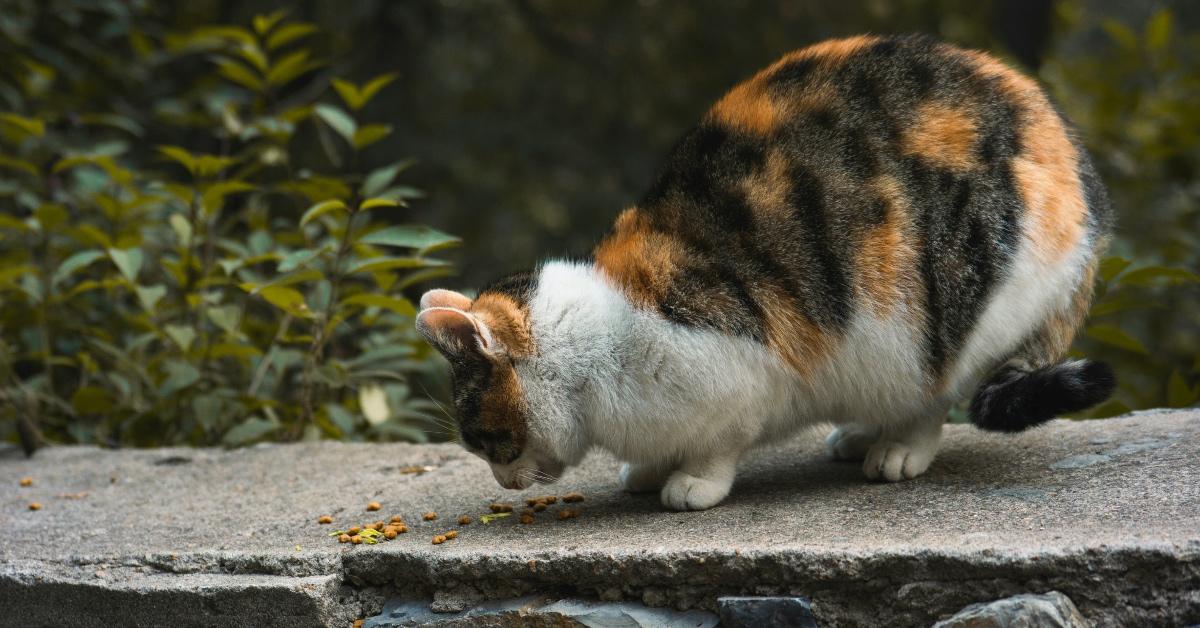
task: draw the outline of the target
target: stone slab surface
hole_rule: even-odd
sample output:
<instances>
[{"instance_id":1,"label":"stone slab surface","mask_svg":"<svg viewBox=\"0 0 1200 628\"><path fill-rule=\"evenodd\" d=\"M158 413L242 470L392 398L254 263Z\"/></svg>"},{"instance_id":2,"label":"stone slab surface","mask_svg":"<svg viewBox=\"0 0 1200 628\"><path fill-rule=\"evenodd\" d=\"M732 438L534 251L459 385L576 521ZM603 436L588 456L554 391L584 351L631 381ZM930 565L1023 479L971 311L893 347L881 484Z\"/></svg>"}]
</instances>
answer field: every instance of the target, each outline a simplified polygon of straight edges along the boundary
<instances>
[{"instance_id":1,"label":"stone slab surface","mask_svg":"<svg viewBox=\"0 0 1200 628\"><path fill-rule=\"evenodd\" d=\"M15 449L0 450L0 610L0 625L42 626L99 625L341 626L379 611L395 596L432 600L434 610L461 611L490 600L535 594L713 611L721 595L796 595L810 599L818 625L929 625L969 605L1024 593L1062 592L1098 625L1180 625L1200 622L1200 411L1150 411L1107 421L1059 422L1016 436L983 433L966 426L949 426L941 454L924 477L900 484L867 483L856 464L829 461L816 434L763 450L744 463L731 498L709 512L665 513L655 496L630 496L616 486L616 462L598 454L553 487L514 493L497 487L485 464L451 445L309 443L234 449L105 450L91 447L52 447L27 460ZM435 547L429 540L463 513L478 517L494 499L517 502L530 494L584 492L581 517L561 521L544 513L530 526L511 518L463 527L457 539ZM345 525L401 514L411 532L378 546L339 545L316 520L326 513ZM434 467L420 475L399 472L412 464ZM380 513L363 512L369 500L383 503ZM440 520L424 523L419 515L432 509ZM17 486L23 476L33 477L32 487Z\"/></svg>"}]
</instances>

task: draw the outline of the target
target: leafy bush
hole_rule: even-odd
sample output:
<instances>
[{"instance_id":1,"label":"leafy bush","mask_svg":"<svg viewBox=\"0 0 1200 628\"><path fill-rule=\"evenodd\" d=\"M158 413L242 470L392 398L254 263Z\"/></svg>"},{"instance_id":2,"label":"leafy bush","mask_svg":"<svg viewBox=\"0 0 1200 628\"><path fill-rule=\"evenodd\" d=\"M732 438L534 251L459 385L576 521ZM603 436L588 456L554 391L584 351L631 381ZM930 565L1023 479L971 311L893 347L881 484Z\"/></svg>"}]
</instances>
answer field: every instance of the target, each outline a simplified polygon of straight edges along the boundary
<instances>
[{"instance_id":1,"label":"leafy bush","mask_svg":"<svg viewBox=\"0 0 1200 628\"><path fill-rule=\"evenodd\" d=\"M40 440L121 444L243 444L262 439L339 438L424 440L434 403L411 395L410 376L429 365L430 351L413 333L414 306L401 292L417 282L448 273L446 263L428 255L459 240L424 226L393 224L419 190L398 182L412 160L362 172L362 151L388 137L393 128L361 119L366 104L397 77L385 74L358 84L336 76L331 62L321 59L319 29L279 12L255 17L250 27L211 25L176 33L139 4L55 1L17 5L1 23L0 136L0 404L28 445Z\"/></svg>"},{"instance_id":2,"label":"leafy bush","mask_svg":"<svg viewBox=\"0 0 1200 628\"><path fill-rule=\"evenodd\" d=\"M1080 352L1113 363L1121 383L1116 398L1086 414L1092 417L1112 416L1138 408L1162 406L1183 407L1200 402L1200 274L1200 187L1200 109L1200 38L1177 27L1175 13L1168 7L1153 10L1140 25L1091 15L1077 2L1058 4L1059 28L1067 35L1042 70L1042 76L1079 129L1112 193L1119 219L1110 257L1102 266L1089 324L1077 345ZM1087 37L1091 45L1081 46L1079 40Z\"/></svg>"}]
</instances>

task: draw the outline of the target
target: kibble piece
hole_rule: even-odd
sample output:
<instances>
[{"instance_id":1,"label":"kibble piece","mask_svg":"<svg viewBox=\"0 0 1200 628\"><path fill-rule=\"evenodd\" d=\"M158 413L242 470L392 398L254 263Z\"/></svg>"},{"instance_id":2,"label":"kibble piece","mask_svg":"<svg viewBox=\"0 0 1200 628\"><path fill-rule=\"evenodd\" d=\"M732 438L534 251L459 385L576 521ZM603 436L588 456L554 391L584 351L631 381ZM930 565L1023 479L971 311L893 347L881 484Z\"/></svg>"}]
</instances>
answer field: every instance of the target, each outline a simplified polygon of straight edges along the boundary
<instances>
[{"instance_id":1,"label":"kibble piece","mask_svg":"<svg viewBox=\"0 0 1200 628\"><path fill-rule=\"evenodd\" d=\"M535 514L535 510L532 508L526 508L521 511L521 516L523 516L527 515L532 516Z\"/></svg>"},{"instance_id":2,"label":"kibble piece","mask_svg":"<svg viewBox=\"0 0 1200 628\"><path fill-rule=\"evenodd\" d=\"M432 544L439 545L445 542L446 538L444 535L437 535L432 538Z\"/></svg>"},{"instance_id":3,"label":"kibble piece","mask_svg":"<svg viewBox=\"0 0 1200 628\"><path fill-rule=\"evenodd\" d=\"M533 508L535 512L541 512L547 509L547 505L543 502L538 502Z\"/></svg>"},{"instance_id":4,"label":"kibble piece","mask_svg":"<svg viewBox=\"0 0 1200 628\"><path fill-rule=\"evenodd\" d=\"M352 535L350 538L350 542L353 544L361 544L362 540L360 536L358 535Z\"/></svg>"},{"instance_id":5,"label":"kibble piece","mask_svg":"<svg viewBox=\"0 0 1200 628\"><path fill-rule=\"evenodd\" d=\"M582 502L585 498L581 493L577 492L572 492L563 496L563 501L570 503Z\"/></svg>"},{"instance_id":6,"label":"kibble piece","mask_svg":"<svg viewBox=\"0 0 1200 628\"><path fill-rule=\"evenodd\" d=\"M560 520L563 520L578 517L580 511L571 509L563 509L558 512L557 515Z\"/></svg>"},{"instance_id":7,"label":"kibble piece","mask_svg":"<svg viewBox=\"0 0 1200 628\"><path fill-rule=\"evenodd\" d=\"M361 532L361 526L351 526L347 531L348 534L352 536L357 535Z\"/></svg>"},{"instance_id":8,"label":"kibble piece","mask_svg":"<svg viewBox=\"0 0 1200 628\"><path fill-rule=\"evenodd\" d=\"M458 534L459 533L455 530L451 530L446 532L443 536L447 539L453 539L457 538Z\"/></svg>"},{"instance_id":9,"label":"kibble piece","mask_svg":"<svg viewBox=\"0 0 1200 628\"><path fill-rule=\"evenodd\" d=\"M381 531L385 527L385 523L382 521L376 521L369 526L377 531Z\"/></svg>"},{"instance_id":10,"label":"kibble piece","mask_svg":"<svg viewBox=\"0 0 1200 628\"><path fill-rule=\"evenodd\" d=\"M339 542L342 543L347 543L351 541L351 537L349 534L343 533L338 538Z\"/></svg>"},{"instance_id":11,"label":"kibble piece","mask_svg":"<svg viewBox=\"0 0 1200 628\"><path fill-rule=\"evenodd\" d=\"M42 505L41 504L37 502L33 502L28 505L28 509L32 511L36 511L41 509Z\"/></svg>"},{"instance_id":12,"label":"kibble piece","mask_svg":"<svg viewBox=\"0 0 1200 628\"><path fill-rule=\"evenodd\" d=\"M458 525L469 525L472 521L471 516L463 515L458 518Z\"/></svg>"},{"instance_id":13,"label":"kibble piece","mask_svg":"<svg viewBox=\"0 0 1200 628\"><path fill-rule=\"evenodd\" d=\"M424 513L423 518L426 521L432 521L438 518L437 512L431 511Z\"/></svg>"},{"instance_id":14,"label":"kibble piece","mask_svg":"<svg viewBox=\"0 0 1200 628\"><path fill-rule=\"evenodd\" d=\"M543 498L529 498L525 500L526 505L531 508L535 506L536 504L544 501Z\"/></svg>"},{"instance_id":15,"label":"kibble piece","mask_svg":"<svg viewBox=\"0 0 1200 628\"><path fill-rule=\"evenodd\" d=\"M33 479L30 477L25 477L20 479L19 484L20 486L25 487L31 486L33 483Z\"/></svg>"},{"instance_id":16,"label":"kibble piece","mask_svg":"<svg viewBox=\"0 0 1200 628\"><path fill-rule=\"evenodd\" d=\"M319 517L318 522L320 524L331 524L333 520L332 516L326 515Z\"/></svg>"},{"instance_id":17,"label":"kibble piece","mask_svg":"<svg viewBox=\"0 0 1200 628\"><path fill-rule=\"evenodd\" d=\"M506 503L494 503L490 505L490 510L494 513L499 513L512 512L513 508L512 504Z\"/></svg>"},{"instance_id":18,"label":"kibble piece","mask_svg":"<svg viewBox=\"0 0 1200 628\"><path fill-rule=\"evenodd\" d=\"M548 505L554 504L558 500L557 496L553 495L546 495L541 498L541 500Z\"/></svg>"},{"instance_id":19,"label":"kibble piece","mask_svg":"<svg viewBox=\"0 0 1200 628\"><path fill-rule=\"evenodd\" d=\"M534 523L535 519L532 514L522 514L520 518L520 523L525 524L530 524Z\"/></svg>"},{"instance_id":20,"label":"kibble piece","mask_svg":"<svg viewBox=\"0 0 1200 628\"><path fill-rule=\"evenodd\" d=\"M399 525L401 526L397 526L396 530L398 534L403 534L408 532L408 529L406 525Z\"/></svg>"},{"instance_id":21,"label":"kibble piece","mask_svg":"<svg viewBox=\"0 0 1200 628\"><path fill-rule=\"evenodd\" d=\"M365 509L368 511L376 511L380 510L382 506L379 502L370 502Z\"/></svg>"},{"instance_id":22,"label":"kibble piece","mask_svg":"<svg viewBox=\"0 0 1200 628\"><path fill-rule=\"evenodd\" d=\"M363 619L355 619L354 623L352 628L362 628L363 625L365 620Z\"/></svg>"},{"instance_id":23,"label":"kibble piece","mask_svg":"<svg viewBox=\"0 0 1200 628\"><path fill-rule=\"evenodd\" d=\"M397 530L394 528L388 528L384 533L385 537L390 540L395 539L398 534Z\"/></svg>"},{"instance_id":24,"label":"kibble piece","mask_svg":"<svg viewBox=\"0 0 1200 628\"><path fill-rule=\"evenodd\" d=\"M394 524L398 524L403 523L403 518L399 515L393 515L390 519L390 523Z\"/></svg>"}]
</instances>

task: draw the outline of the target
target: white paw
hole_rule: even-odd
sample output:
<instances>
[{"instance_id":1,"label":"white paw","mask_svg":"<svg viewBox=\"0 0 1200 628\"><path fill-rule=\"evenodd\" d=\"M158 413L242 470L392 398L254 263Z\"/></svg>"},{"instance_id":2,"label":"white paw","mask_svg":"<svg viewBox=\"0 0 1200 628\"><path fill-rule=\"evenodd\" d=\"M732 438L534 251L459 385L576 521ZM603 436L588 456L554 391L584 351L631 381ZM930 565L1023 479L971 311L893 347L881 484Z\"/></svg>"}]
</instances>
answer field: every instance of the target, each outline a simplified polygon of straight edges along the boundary
<instances>
[{"instance_id":1,"label":"white paw","mask_svg":"<svg viewBox=\"0 0 1200 628\"><path fill-rule=\"evenodd\" d=\"M619 481L626 490L632 493L654 492L662 488L666 481L668 472L658 466L652 465L626 463L621 468L619 475Z\"/></svg>"},{"instance_id":2,"label":"white paw","mask_svg":"<svg viewBox=\"0 0 1200 628\"><path fill-rule=\"evenodd\" d=\"M865 430L856 426L843 426L835 429L826 438L827 449L835 460L863 460L870 447L879 437L878 430Z\"/></svg>"},{"instance_id":3,"label":"white paw","mask_svg":"<svg viewBox=\"0 0 1200 628\"><path fill-rule=\"evenodd\" d=\"M728 495L733 482L727 481L716 481L690 475L677 470L670 476L662 490L661 495L662 504L669 509L680 511L689 510L704 510L716 505Z\"/></svg>"},{"instance_id":4,"label":"white paw","mask_svg":"<svg viewBox=\"0 0 1200 628\"><path fill-rule=\"evenodd\" d=\"M935 451L931 449L914 448L907 444L891 441L882 441L872 445L866 455L863 468L865 474L870 480L884 479L891 482L896 482L906 479L912 479L925 472L933 459Z\"/></svg>"}]
</instances>

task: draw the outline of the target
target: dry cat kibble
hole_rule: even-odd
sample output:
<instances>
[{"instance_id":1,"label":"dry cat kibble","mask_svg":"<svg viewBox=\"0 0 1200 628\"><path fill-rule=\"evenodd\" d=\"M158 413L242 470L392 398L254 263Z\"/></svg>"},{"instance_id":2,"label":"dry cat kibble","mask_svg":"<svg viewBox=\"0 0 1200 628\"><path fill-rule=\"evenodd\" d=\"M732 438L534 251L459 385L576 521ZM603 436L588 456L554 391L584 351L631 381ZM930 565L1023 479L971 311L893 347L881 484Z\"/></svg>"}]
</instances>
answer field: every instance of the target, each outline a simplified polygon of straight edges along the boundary
<instances>
[{"instance_id":1,"label":"dry cat kibble","mask_svg":"<svg viewBox=\"0 0 1200 628\"><path fill-rule=\"evenodd\" d=\"M376 511L380 510L382 506L381 506L380 502L370 502L365 509L368 511Z\"/></svg>"},{"instance_id":2,"label":"dry cat kibble","mask_svg":"<svg viewBox=\"0 0 1200 628\"><path fill-rule=\"evenodd\" d=\"M384 536L389 540L395 539L398 535L398 531L393 528L389 528L384 532Z\"/></svg>"},{"instance_id":3,"label":"dry cat kibble","mask_svg":"<svg viewBox=\"0 0 1200 628\"><path fill-rule=\"evenodd\" d=\"M575 518L579 516L579 511L572 509L563 509L558 512L557 515L560 520Z\"/></svg>"},{"instance_id":4,"label":"dry cat kibble","mask_svg":"<svg viewBox=\"0 0 1200 628\"><path fill-rule=\"evenodd\" d=\"M37 502L33 502L28 505L28 509L32 511L36 511L41 509L42 505L41 504Z\"/></svg>"},{"instance_id":5,"label":"dry cat kibble","mask_svg":"<svg viewBox=\"0 0 1200 628\"><path fill-rule=\"evenodd\" d=\"M548 508L547 504L543 502L539 502L533 506L534 512L542 512Z\"/></svg>"},{"instance_id":6,"label":"dry cat kibble","mask_svg":"<svg viewBox=\"0 0 1200 628\"><path fill-rule=\"evenodd\" d=\"M351 541L351 535L344 533L339 535L338 539L340 543L347 543Z\"/></svg>"},{"instance_id":7,"label":"dry cat kibble","mask_svg":"<svg viewBox=\"0 0 1200 628\"><path fill-rule=\"evenodd\" d=\"M350 538L350 542L353 544L361 544L362 540L360 536L358 535L352 535Z\"/></svg>"},{"instance_id":8,"label":"dry cat kibble","mask_svg":"<svg viewBox=\"0 0 1200 628\"><path fill-rule=\"evenodd\" d=\"M423 518L426 521L431 521L436 520L438 516L436 512L432 511L424 513Z\"/></svg>"},{"instance_id":9,"label":"dry cat kibble","mask_svg":"<svg viewBox=\"0 0 1200 628\"><path fill-rule=\"evenodd\" d=\"M394 524L398 524L403 523L403 518L399 515L393 515L390 519L390 523Z\"/></svg>"},{"instance_id":10,"label":"dry cat kibble","mask_svg":"<svg viewBox=\"0 0 1200 628\"><path fill-rule=\"evenodd\" d=\"M432 544L439 545L445 542L446 538L444 535L437 535L432 538Z\"/></svg>"},{"instance_id":11,"label":"dry cat kibble","mask_svg":"<svg viewBox=\"0 0 1200 628\"><path fill-rule=\"evenodd\" d=\"M326 515L319 517L318 522L320 524L331 524L333 520L332 516Z\"/></svg>"},{"instance_id":12,"label":"dry cat kibble","mask_svg":"<svg viewBox=\"0 0 1200 628\"><path fill-rule=\"evenodd\" d=\"M469 525L472 521L471 516L463 515L458 518L458 525Z\"/></svg>"},{"instance_id":13,"label":"dry cat kibble","mask_svg":"<svg viewBox=\"0 0 1200 628\"><path fill-rule=\"evenodd\" d=\"M447 532L444 535L446 539L455 539L459 533L455 530L451 530Z\"/></svg>"},{"instance_id":14,"label":"dry cat kibble","mask_svg":"<svg viewBox=\"0 0 1200 628\"><path fill-rule=\"evenodd\" d=\"M513 508L512 504L506 503L492 503L489 507L492 512L495 513L512 512Z\"/></svg>"},{"instance_id":15,"label":"dry cat kibble","mask_svg":"<svg viewBox=\"0 0 1200 628\"><path fill-rule=\"evenodd\" d=\"M19 484L20 486L25 487L31 486L33 483L32 477L25 477L20 479Z\"/></svg>"},{"instance_id":16,"label":"dry cat kibble","mask_svg":"<svg viewBox=\"0 0 1200 628\"><path fill-rule=\"evenodd\" d=\"M353 526L346 531L352 536L356 535L360 533L362 528L359 526Z\"/></svg>"},{"instance_id":17,"label":"dry cat kibble","mask_svg":"<svg viewBox=\"0 0 1200 628\"><path fill-rule=\"evenodd\" d=\"M580 502L584 501L584 497L581 493L577 492L570 492L562 497L563 501L569 503L573 503Z\"/></svg>"},{"instance_id":18,"label":"dry cat kibble","mask_svg":"<svg viewBox=\"0 0 1200 628\"><path fill-rule=\"evenodd\" d=\"M522 514L520 518L520 524L530 524L534 523L535 519L532 514Z\"/></svg>"}]
</instances>

